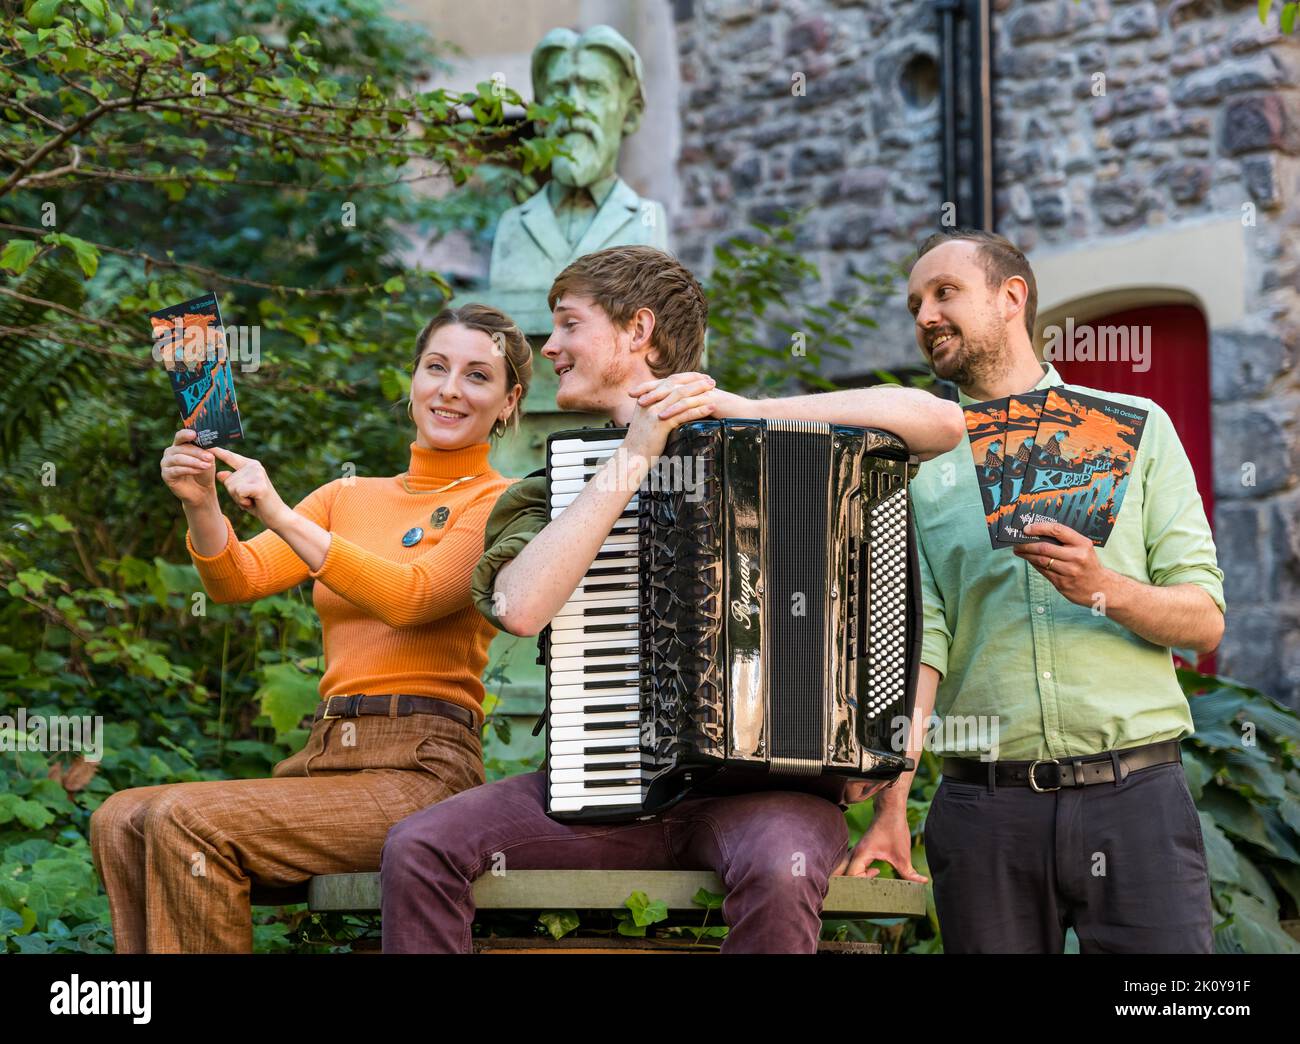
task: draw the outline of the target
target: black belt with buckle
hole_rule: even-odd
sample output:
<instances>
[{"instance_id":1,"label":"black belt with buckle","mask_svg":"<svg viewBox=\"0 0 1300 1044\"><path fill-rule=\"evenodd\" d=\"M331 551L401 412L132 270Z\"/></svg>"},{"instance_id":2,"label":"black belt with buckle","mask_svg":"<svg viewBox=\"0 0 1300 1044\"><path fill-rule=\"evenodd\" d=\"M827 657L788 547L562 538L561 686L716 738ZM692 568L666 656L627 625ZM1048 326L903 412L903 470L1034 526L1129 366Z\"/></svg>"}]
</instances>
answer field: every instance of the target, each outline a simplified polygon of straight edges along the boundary
<instances>
[{"instance_id":1,"label":"black belt with buckle","mask_svg":"<svg viewBox=\"0 0 1300 1044\"><path fill-rule=\"evenodd\" d=\"M1078 787L1102 783L1114 783L1117 777L1122 781L1133 771L1181 761L1180 743L1177 739L1090 755L1058 759L982 762L974 759L945 757L942 762L942 774L955 780L982 785L990 783L990 771L994 786L1027 786L1039 793L1053 792L1064 787Z\"/></svg>"},{"instance_id":2,"label":"black belt with buckle","mask_svg":"<svg viewBox=\"0 0 1300 1044\"><path fill-rule=\"evenodd\" d=\"M472 731L477 729L476 715L466 708L443 699L423 695L401 694L368 695L364 694L330 696L317 707L312 722L328 719L351 718L363 715L388 716L395 700L396 704L395 716L408 716L412 714L431 714L446 717L461 723Z\"/></svg>"}]
</instances>

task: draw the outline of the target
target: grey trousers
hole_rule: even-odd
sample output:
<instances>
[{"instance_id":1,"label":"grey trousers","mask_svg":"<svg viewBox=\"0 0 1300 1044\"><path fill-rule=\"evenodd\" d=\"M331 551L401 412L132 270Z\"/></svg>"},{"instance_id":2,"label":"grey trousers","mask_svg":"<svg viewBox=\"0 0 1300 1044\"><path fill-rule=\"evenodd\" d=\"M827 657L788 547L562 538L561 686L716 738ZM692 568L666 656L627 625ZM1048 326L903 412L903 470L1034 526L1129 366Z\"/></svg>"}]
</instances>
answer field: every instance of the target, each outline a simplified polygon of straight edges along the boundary
<instances>
[{"instance_id":1,"label":"grey trousers","mask_svg":"<svg viewBox=\"0 0 1300 1044\"><path fill-rule=\"evenodd\" d=\"M1073 926L1083 953L1212 953L1212 915L1207 865L1199 818L1180 763L1138 769L1121 782L1038 793L1027 787L990 787L942 778L925 825L925 841L945 953L1062 953L1066 928Z\"/></svg>"}]
</instances>

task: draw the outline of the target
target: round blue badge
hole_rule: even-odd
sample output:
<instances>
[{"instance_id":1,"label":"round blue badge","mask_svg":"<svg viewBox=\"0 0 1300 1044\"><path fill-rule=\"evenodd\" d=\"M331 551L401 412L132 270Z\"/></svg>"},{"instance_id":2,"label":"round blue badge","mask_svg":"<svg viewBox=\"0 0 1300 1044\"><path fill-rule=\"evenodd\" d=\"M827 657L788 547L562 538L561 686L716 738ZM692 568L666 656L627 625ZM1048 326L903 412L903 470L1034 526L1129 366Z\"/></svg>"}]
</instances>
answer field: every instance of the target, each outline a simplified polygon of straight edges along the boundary
<instances>
[{"instance_id":1,"label":"round blue badge","mask_svg":"<svg viewBox=\"0 0 1300 1044\"><path fill-rule=\"evenodd\" d=\"M411 527L403 536L401 541L403 545L409 547L418 543L423 538L423 529L420 527Z\"/></svg>"}]
</instances>

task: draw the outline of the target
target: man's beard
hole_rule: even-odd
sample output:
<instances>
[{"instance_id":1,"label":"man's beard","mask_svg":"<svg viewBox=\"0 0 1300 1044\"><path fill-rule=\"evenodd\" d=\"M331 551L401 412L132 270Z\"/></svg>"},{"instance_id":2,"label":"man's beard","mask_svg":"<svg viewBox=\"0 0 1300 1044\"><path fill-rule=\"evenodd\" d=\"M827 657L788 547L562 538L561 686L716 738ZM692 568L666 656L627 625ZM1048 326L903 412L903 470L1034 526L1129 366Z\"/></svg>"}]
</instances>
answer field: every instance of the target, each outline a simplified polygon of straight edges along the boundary
<instances>
[{"instance_id":1,"label":"man's beard","mask_svg":"<svg viewBox=\"0 0 1300 1044\"><path fill-rule=\"evenodd\" d=\"M613 403L625 395L625 389L631 382L631 361L625 352L611 352L601 367L598 380L594 385L588 384L572 393L561 392L557 394L557 404L561 409L587 413L601 413L610 411Z\"/></svg>"},{"instance_id":2,"label":"man's beard","mask_svg":"<svg viewBox=\"0 0 1300 1044\"><path fill-rule=\"evenodd\" d=\"M985 336L974 336L953 329L953 334L957 344L945 354L942 362L936 362L931 353L930 367L935 376L964 388L984 383L1006 370L1009 364L1007 339L1004 331Z\"/></svg>"}]
</instances>

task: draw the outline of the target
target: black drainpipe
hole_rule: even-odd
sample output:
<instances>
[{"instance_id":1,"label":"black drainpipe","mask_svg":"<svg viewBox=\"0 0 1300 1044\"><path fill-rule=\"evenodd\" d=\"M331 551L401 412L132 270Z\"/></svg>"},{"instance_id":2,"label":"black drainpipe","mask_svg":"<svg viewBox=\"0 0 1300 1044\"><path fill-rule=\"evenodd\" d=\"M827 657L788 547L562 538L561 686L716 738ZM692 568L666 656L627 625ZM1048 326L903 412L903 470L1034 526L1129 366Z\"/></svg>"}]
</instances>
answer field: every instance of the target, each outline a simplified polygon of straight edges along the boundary
<instances>
[{"instance_id":1,"label":"black drainpipe","mask_svg":"<svg viewBox=\"0 0 1300 1044\"><path fill-rule=\"evenodd\" d=\"M943 200L957 203L957 225L992 231L994 227L993 190L991 15L989 0L935 0L939 18L941 129L941 160L943 183ZM958 95L963 65L965 70L966 96ZM959 169L963 150L971 163L969 170Z\"/></svg>"}]
</instances>

